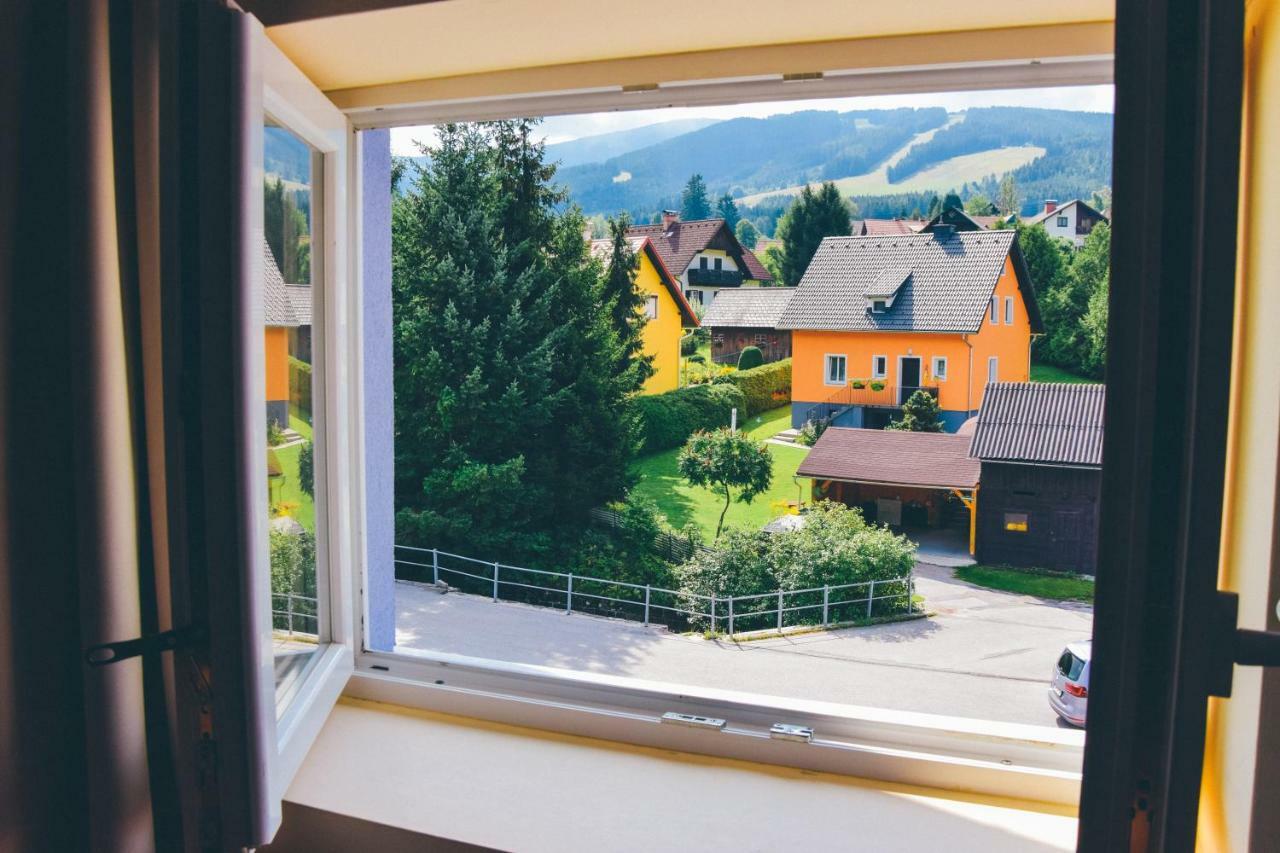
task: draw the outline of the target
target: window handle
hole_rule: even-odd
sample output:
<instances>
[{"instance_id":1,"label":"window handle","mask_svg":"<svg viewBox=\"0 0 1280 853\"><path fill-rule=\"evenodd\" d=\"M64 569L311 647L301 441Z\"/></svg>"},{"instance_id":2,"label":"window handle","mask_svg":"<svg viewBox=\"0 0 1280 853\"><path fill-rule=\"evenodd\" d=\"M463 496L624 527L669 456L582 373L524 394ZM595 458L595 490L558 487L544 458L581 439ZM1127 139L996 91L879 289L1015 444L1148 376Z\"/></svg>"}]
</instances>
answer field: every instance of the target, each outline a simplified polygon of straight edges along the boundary
<instances>
[{"instance_id":1,"label":"window handle","mask_svg":"<svg viewBox=\"0 0 1280 853\"><path fill-rule=\"evenodd\" d=\"M1234 665L1249 666L1280 667L1280 632L1238 628L1237 623L1239 601L1237 593L1218 590L1215 609L1215 628L1213 636L1222 641L1207 644L1207 652L1214 657L1209 672L1209 695L1230 697ZM1276 607L1280 613L1280 602Z\"/></svg>"}]
</instances>

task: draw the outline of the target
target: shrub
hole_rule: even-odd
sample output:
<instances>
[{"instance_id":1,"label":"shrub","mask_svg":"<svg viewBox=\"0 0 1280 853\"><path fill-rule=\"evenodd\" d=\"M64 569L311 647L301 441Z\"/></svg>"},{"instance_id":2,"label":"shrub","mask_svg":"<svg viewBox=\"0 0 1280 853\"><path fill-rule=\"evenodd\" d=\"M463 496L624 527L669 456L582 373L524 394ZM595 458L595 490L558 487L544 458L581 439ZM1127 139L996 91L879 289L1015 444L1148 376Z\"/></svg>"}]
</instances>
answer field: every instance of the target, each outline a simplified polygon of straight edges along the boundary
<instances>
[{"instance_id":1,"label":"shrub","mask_svg":"<svg viewBox=\"0 0 1280 853\"><path fill-rule=\"evenodd\" d=\"M798 529L780 533L734 530L725 531L713 552L700 552L674 571L684 594L723 597L761 594L779 590L803 590L819 588L815 601L821 603L821 587L903 577L911 573L915 559L915 544L885 528L866 524L859 510L821 500L805 516L805 524ZM776 608L776 599L765 598L752 602L738 602L739 628L767 627L777 616L770 614L767 620L751 622L750 613ZM874 616L908 611L906 595L896 598L884 598L875 603ZM844 608L833 608L832 622L865 616L865 605L860 603ZM795 610L788 620L811 623L821 621L820 609ZM876 597L906 592L905 584L876 586ZM841 598L854 599L866 594L857 588L843 591ZM787 606L798 606L801 601L789 601Z\"/></svg>"},{"instance_id":2,"label":"shrub","mask_svg":"<svg viewBox=\"0 0 1280 853\"><path fill-rule=\"evenodd\" d=\"M308 440L300 447L298 467L299 487L309 496L314 497L314 451L313 442Z\"/></svg>"},{"instance_id":3,"label":"shrub","mask_svg":"<svg viewBox=\"0 0 1280 853\"><path fill-rule=\"evenodd\" d=\"M721 383L732 384L742 390L745 398L746 416L752 416L760 412L791 402L792 363L790 358L746 370L740 370L726 374L717 380Z\"/></svg>"},{"instance_id":4,"label":"shrub","mask_svg":"<svg viewBox=\"0 0 1280 853\"><path fill-rule=\"evenodd\" d=\"M304 594L311 592L307 579L314 576L315 556L315 538L304 530L292 532L274 527L269 532L271 590L273 594L299 593Z\"/></svg>"},{"instance_id":5,"label":"shrub","mask_svg":"<svg viewBox=\"0 0 1280 853\"><path fill-rule=\"evenodd\" d=\"M273 418L267 422L267 442L269 447L274 447L284 443L284 435L281 426L278 421Z\"/></svg>"},{"instance_id":6,"label":"shrub","mask_svg":"<svg viewBox=\"0 0 1280 853\"><path fill-rule=\"evenodd\" d=\"M943 428L937 399L925 391L918 390L901 406L902 417L890 423L888 428L893 430L929 432L942 432Z\"/></svg>"},{"instance_id":7,"label":"shrub","mask_svg":"<svg viewBox=\"0 0 1280 853\"><path fill-rule=\"evenodd\" d=\"M698 341L694 334L681 338L681 355L686 356L692 356L696 352L698 345Z\"/></svg>"},{"instance_id":8,"label":"shrub","mask_svg":"<svg viewBox=\"0 0 1280 853\"><path fill-rule=\"evenodd\" d=\"M754 346L747 346L742 349L739 355L737 366L738 370L749 370L760 366L764 364L764 358L762 353L758 347Z\"/></svg>"},{"instance_id":9,"label":"shrub","mask_svg":"<svg viewBox=\"0 0 1280 853\"><path fill-rule=\"evenodd\" d=\"M732 408L737 408L741 416L745 411L745 397L739 388L731 384L706 384L685 387L661 394L640 396L633 399L632 404L640 421L643 450L650 452L681 446L695 431L716 429L729 425Z\"/></svg>"},{"instance_id":10,"label":"shrub","mask_svg":"<svg viewBox=\"0 0 1280 853\"><path fill-rule=\"evenodd\" d=\"M822 418L822 419L806 421L802 428L796 441L805 446L814 446L830 424L830 419Z\"/></svg>"}]
</instances>

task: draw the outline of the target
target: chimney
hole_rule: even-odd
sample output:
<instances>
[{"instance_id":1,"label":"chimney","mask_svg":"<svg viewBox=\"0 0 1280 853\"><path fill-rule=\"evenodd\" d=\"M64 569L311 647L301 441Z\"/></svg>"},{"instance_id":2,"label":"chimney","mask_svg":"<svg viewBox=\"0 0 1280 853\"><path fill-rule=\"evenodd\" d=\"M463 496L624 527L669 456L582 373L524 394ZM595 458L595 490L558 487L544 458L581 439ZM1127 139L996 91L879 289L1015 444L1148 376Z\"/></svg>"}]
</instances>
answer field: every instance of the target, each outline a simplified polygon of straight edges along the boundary
<instances>
[{"instance_id":1,"label":"chimney","mask_svg":"<svg viewBox=\"0 0 1280 853\"><path fill-rule=\"evenodd\" d=\"M674 210L667 209L662 211L662 224L664 231L670 230L672 226L680 221L679 212Z\"/></svg>"},{"instance_id":2,"label":"chimney","mask_svg":"<svg viewBox=\"0 0 1280 853\"><path fill-rule=\"evenodd\" d=\"M941 242L945 242L951 239L954 235L956 230L954 225L939 222L933 225L931 230L936 241Z\"/></svg>"},{"instance_id":3,"label":"chimney","mask_svg":"<svg viewBox=\"0 0 1280 853\"><path fill-rule=\"evenodd\" d=\"M1054 199L1046 199L1044 202L1044 214L1052 214L1057 208L1058 202Z\"/></svg>"}]
</instances>

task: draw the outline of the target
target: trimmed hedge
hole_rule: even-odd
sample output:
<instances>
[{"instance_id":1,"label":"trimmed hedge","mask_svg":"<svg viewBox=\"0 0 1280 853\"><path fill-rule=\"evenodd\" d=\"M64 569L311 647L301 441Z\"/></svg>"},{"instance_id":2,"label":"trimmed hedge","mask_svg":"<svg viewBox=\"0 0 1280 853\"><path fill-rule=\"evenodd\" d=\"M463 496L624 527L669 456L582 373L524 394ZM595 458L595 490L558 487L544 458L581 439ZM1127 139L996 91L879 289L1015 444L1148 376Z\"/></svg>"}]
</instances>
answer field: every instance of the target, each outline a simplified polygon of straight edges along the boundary
<instances>
[{"instance_id":1,"label":"trimmed hedge","mask_svg":"<svg viewBox=\"0 0 1280 853\"><path fill-rule=\"evenodd\" d=\"M744 394L737 386L728 384L705 384L685 387L661 394L636 397L632 402L641 423L644 452L652 452L682 446L691 434L699 430L709 430L729 426L732 408L738 408L741 417L746 410Z\"/></svg>"},{"instance_id":2,"label":"trimmed hedge","mask_svg":"<svg viewBox=\"0 0 1280 853\"><path fill-rule=\"evenodd\" d=\"M790 358L746 370L741 370L730 373L717 379L717 384L731 384L743 391L745 402L745 416L752 416L766 410L787 404L791 401L792 362Z\"/></svg>"},{"instance_id":3,"label":"trimmed hedge","mask_svg":"<svg viewBox=\"0 0 1280 853\"><path fill-rule=\"evenodd\" d=\"M759 348L755 346L748 346L743 348L739 354L737 365L737 370L749 370L762 366L764 362L763 354Z\"/></svg>"}]
</instances>

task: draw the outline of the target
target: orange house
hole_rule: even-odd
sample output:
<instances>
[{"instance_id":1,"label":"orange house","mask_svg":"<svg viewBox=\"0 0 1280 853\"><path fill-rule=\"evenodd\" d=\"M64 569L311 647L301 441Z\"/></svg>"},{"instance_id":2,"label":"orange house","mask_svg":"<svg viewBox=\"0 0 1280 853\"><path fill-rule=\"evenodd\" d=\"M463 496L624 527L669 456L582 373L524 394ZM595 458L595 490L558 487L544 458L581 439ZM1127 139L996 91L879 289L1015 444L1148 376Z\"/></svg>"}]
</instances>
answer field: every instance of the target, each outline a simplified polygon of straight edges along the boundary
<instances>
[{"instance_id":1,"label":"orange house","mask_svg":"<svg viewBox=\"0 0 1280 853\"><path fill-rule=\"evenodd\" d=\"M286 284L269 246L264 239L264 277L263 282L264 310L266 414L268 422L274 421L283 428L288 427L290 394L289 381L289 332L306 324L301 322Z\"/></svg>"},{"instance_id":2,"label":"orange house","mask_svg":"<svg viewBox=\"0 0 1280 853\"><path fill-rule=\"evenodd\" d=\"M798 428L808 421L826 418L843 427L884 428L912 394L921 389L937 398L945 430L954 432L979 409L987 382L1029 380L1031 339L1043 330L1032 284L1014 230L957 232L951 225L939 224L923 234L828 238L823 241L777 326L791 331L793 360L792 424Z\"/></svg>"}]
</instances>

